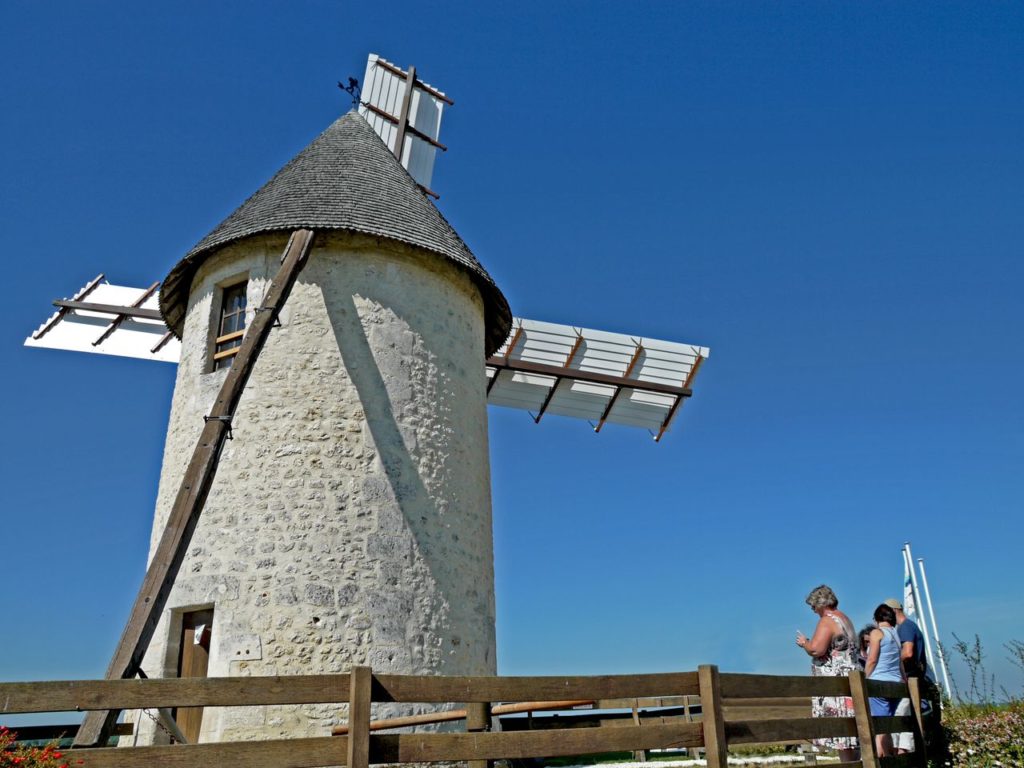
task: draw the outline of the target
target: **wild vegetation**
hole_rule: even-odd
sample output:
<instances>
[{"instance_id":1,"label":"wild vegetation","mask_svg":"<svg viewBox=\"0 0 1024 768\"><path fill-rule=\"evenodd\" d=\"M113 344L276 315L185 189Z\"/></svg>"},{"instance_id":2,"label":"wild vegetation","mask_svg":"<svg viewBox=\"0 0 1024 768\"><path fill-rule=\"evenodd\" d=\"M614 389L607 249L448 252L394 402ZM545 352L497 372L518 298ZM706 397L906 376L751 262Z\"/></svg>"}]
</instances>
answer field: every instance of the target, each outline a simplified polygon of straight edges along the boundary
<instances>
[{"instance_id":1,"label":"wild vegetation","mask_svg":"<svg viewBox=\"0 0 1024 768\"><path fill-rule=\"evenodd\" d=\"M941 763L954 768L986 768L998 766L1024 768L1024 691L1013 693L996 684L995 677L985 668L985 656L980 639L976 635L971 643L954 635L953 651L963 660L967 670L966 688L961 688L955 680L951 681L952 697L943 711L943 728L947 751ZM1015 639L1005 646L1010 661L1024 671L1024 643Z\"/></svg>"},{"instance_id":2,"label":"wild vegetation","mask_svg":"<svg viewBox=\"0 0 1024 768\"><path fill-rule=\"evenodd\" d=\"M16 733L0 725L0 768L70 768L70 763L61 750L57 747L56 743L51 743L41 747L14 743L17 737Z\"/></svg>"}]
</instances>

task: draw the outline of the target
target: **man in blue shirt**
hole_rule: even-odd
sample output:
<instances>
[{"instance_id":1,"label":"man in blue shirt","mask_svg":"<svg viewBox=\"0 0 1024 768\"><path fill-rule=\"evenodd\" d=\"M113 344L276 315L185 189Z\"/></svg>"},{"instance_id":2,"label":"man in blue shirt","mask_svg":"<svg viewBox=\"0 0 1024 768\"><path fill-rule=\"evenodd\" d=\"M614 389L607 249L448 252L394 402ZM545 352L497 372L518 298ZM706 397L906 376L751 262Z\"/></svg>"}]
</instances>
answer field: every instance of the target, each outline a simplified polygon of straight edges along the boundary
<instances>
[{"instance_id":1,"label":"man in blue shirt","mask_svg":"<svg viewBox=\"0 0 1024 768\"><path fill-rule=\"evenodd\" d=\"M905 676L931 678L928 667L923 634L915 622L907 617L903 611L903 606L898 600L891 598L883 602L895 611L897 620L897 634L901 644L901 659Z\"/></svg>"},{"instance_id":2,"label":"man in blue shirt","mask_svg":"<svg viewBox=\"0 0 1024 768\"><path fill-rule=\"evenodd\" d=\"M897 623L897 635L901 645L901 664L905 677L920 677L926 693L934 681L928 667L923 634L915 622L905 615L902 604L893 597L883 602L895 611ZM915 751L913 734L909 732L893 734L893 742L898 754ZM903 716L912 714L910 699L903 699L897 707L896 716ZM923 705L923 709L926 714L929 709Z\"/></svg>"}]
</instances>

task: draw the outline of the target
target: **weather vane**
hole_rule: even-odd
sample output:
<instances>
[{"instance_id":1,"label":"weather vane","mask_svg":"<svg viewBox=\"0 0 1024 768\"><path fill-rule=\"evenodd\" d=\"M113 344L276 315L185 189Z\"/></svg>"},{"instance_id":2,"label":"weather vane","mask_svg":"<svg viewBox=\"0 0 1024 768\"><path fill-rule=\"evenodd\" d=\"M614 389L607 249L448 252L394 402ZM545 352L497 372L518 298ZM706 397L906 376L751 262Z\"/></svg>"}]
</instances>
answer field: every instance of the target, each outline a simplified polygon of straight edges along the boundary
<instances>
[{"instance_id":1,"label":"weather vane","mask_svg":"<svg viewBox=\"0 0 1024 768\"><path fill-rule=\"evenodd\" d=\"M352 106L358 106L360 102L360 90L359 81L355 78L349 77L347 86L339 81L337 84L340 89L349 94L352 98Z\"/></svg>"}]
</instances>

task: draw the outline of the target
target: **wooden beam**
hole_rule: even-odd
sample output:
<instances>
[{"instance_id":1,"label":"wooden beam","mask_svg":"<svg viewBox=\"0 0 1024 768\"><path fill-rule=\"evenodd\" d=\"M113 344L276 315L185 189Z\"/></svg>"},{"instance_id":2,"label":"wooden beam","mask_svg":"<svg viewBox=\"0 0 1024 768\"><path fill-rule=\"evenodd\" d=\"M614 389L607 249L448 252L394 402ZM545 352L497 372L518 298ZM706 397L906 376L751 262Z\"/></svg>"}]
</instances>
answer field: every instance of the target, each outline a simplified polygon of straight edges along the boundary
<instances>
[{"instance_id":1,"label":"wooden beam","mask_svg":"<svg viewBox=\"0 0 1024 768\"><path fill-rule=\"evenodd\" d=\"M126 306L87 302L72 300L54 300L53 305L65 310L76 310L96 312L115 315L123 315L129 317L136 317L163 321L163 317L159 310L127 307Z\"/></svg>"},{"instance_id":2,"label":"wooden beam","mask_svg":"<svg viewBox=\"0 0 1024 768\"><path fill-rule=\"evenodd\" d=\"M510 363L511 355L519 339L523 333L523 328L521 324L516 330L506 349L506 352L502 359L507 367ZM489 382L487 386L486 393L489 395L492 388L497 382L501 372L501 368L496 368L494 375Z\"/></svg>"},{"instance_id":3,"label":"wooden beam","mask_svg":"<svg viewBox=\"0 0 1024 768\"><path fill-rule=\"evenodd\" d=\"M471 733L482 733L491 731L491 706L485 702L475 702L467 705L466 712L466 732ZM476 760L468 762L468 768L494 768L494 760Z\"/></svg>"},{"instance_id":4,"label":"wooden beam","mask_svg":"<svg viewBox=\"0 0 1024 768\"><path fill-rule=\"evenodd\" d=\"M370 667L358 666L351 669L351 680L348 716L349 730L347 745L347 768L368 768L369 764L370 725L371 709L372 683L373 676Z\"/></svg>"},{"instance_id":5,"label":"wooden beam","mask_svg":"<svg viewBox=\"0 0 1024 768\"><path fill-rule=\"evenodd\" d=\"M642 725L639 709L635 699L631 708L632 721L634 725L638 726ZM634 760L638 762L646 762L647 758L646 750L637 750L633 752Z\"/></svg>"},{"instance_id":6,"label":"wooden beam","mask_svg":"<svg viewBox=\"0 0 1024 768\"><path fill-rule=\"evenodd\" d=\"M658 443L669 427L682 401L682 397L677 397L664 420L654 441ZM686 379L683 385L684 389L691 390L692 383L702 363L705 358L698 355L688 374Z\"/></svg>"},{"instance_id":7,"label":"wooden beam","mask_svg":"<svg viewBox=\"0 0 1024 768\"><path fill-rule=\"evenodd\" d=\"M823 676L819 677L770 675L735 673L720 673L723 698L736 698L792 697L799 696L850 696L850 685L848 678Z\"/></svg>"},{"instance_id":8,"label":"wooden beam","mask_svg":"<svg viewBox=\"0 0 1024 768\"><path fill-rule=\"evenodd\" d=\"M60 307L54 318L49 321L45 326L33 334L32 339L39 339L59 323L70 309L55 302L54 305ZM83 299L97 287L104 278L104 274L101 273L89 283L73 297L72 302L79 302Z\"/></svg>"},{"instance_id":9,"label":"wooden beam","mask_svg":"<svg viewBox=\"0 0 1024 768\"><path fill-rule=\"evenodd\" d=\"M412 124L406 126L407 132L417 137L438 149L446 152L448 148L443 144L417 129ZM372 104L363 102L362 106L376 115L396 125L399 123L399 118L380 108Z\"/></svg>"},{"instance_id":10,"label":"wooden beam","mask_svg":"<svg viewBox=\"0 0 1024 768\"><path fill-rule=\"evenodd\" d=\"M348 701L349 674L324 675L191 678L131 679L84 681L57 681L0 683L0 714L103 710L114 709L173 708L189 706L247 706L327 703L342 703Z\"/></svg>"},{"instance_id":11,"label":"wooden beam","mask_svg":"<svg viewBox=\"0 0 1024 768\"><path fill-rule=\"evenodd\" d=\"M441 710L417 715L404 716L370 721L369 730L374 731L468 719L470 712L479 706L483 707L485 703L473 703L462 709ZM500 715L529 712L571 709L576 706L593 704L594 700L568 700L552 702L522 702L511 704L500 704L489 708L488 723L490 722L490 715ZM331 733L336 736L349 734L349 727L346 723L332 727Z\"/></svg>"},{"instance_id":12,"label":"wooden beam","mask_svg":"<svg viewBox=\"0 0 1024 768\"><path fill-rule=\"evenodd\" d=\"M853 670L849 675L850 694L853 702L857 734L860 745L861 762L864 768L879 768L879 762L874 737L875 733L869 706L869 697L866 678L863 672L859 670Z\"/></svg>"},{"instance_id":13,"label":"wooden beam","mask_svg":"<svg viewBox=\"0 0 1024 768\"><path fill-rule=\"evenodd\" d=\"M594 428L594 432L599 432L609 416L624 387L617 387L604 410L597 424ZM629 379L635 367L639 361L644 351L643 345L638 343L630 362L627 367L623 375L624 378Z\"/></svg>"},{"instance_id":14,"label":"wooden beam","mask_svg":"<svg viewBox=\"0 0 1024 768\"><path fill-rule=\"evenodd\" d=\"M775 720L728 720L725 725L726 734L730 744L770 743L831 737L857 736L857 727L854 718L808 718L791 718Z\"/></svg>"},{"instance_id":15,"label":"wooden beam","mask_svg":"<svg viewBox=\"0 0 1024 768\"><path fill-rule=\"evenodd\" d=\"M309 768L344 764L347 738L320 737L163 746L102 748L77 751L69 763L76 768L172 768L209 768L213 766L243 766L247 768Z\"/></svg>"},{"instance_id":16,"label":"wooden beam","mask_svg":"<svg viewBox=\"0 0 1024 768\"><path fill-rule=\"evenodd\" d=\"M173 334L169 329L161 338L154 347L152 347L150 351L153 355L165 346L168 341L172 338Z\"/></svg>"},{"instance_id":17,"label":"wooden beam","mask_svg":"<svg viewBox=\"0 0 1024 768\"><path fill-rule=\"evenodd\" d=\"M682 724L603 729L586 729L501 733L402 734L370 736L369 761L373 763L481 760L542 756L561 756L645 748L695 747L701 744L700 724ZM79 751L72 762L83 768L135 768L141 765L157 768L207 768L211 766L247 766L253 768L302 768L343 764L348 737L317 737L257 741L126 748L107 748Z\"/></svg>"},{"instance_id":18,"label":"wooden beam","mask_svg":"<svg viewBox=\"0 0 1024 768\"><path fill-rule=\"evenodd\" d=\"M688 704L689 697L684 695L676 696L646 697L619 699L603 699L593 702L596 709L623 709L632 707L635 700L642 709L655 708L679 707Z\"/></svg>"},{"instance_id":19,"label":"wooden beam","mask_svg":"<svg viewBox=\"0 0 1024 768\"><path fill-rule=\"evenodd\" d=\"M262 307L271 311L258 311L244 338L238 354L222 385L184 475L162 536L152 559L107 673L107 679L129 678L135 676L160 618L216 474L221 451L231 426L230 422L261 350L310 252L314 236L311 230L300 229L292 234L285 251L282 265L268 287ZM115 709L107 712L92 712L84 719L74 746L99 746L105 743L119 713Z\"/></svg>"},{"instance_id":20,"label":"wooden beam","mask_svg":"<svg viewBox=\"0 0 1024 768\"><path fill-rule=\"evenodd\" d=\"M374 701L422 703L438 702L549 701L558 702L570 699L590 700L698 693L699 687L696 672L654 674L587 676L496 677L421 676L380 674L374 675Z\"/></svg>"},{"instance_id":21,"label":"wooden beam","mask_svg":"<svg viewBox=\"0 0 1024 768\"><path fill-rule=\"evenodd\" d=\"M436 762L568 756L609 752L701 746L701 724L680 723L671 725L632 726L613 728L585 728L530 731L476 733L421 733L371 736L370 762Z\"/></svg>"},{"instance_id":22,"label":"wooden beam","mask_svg":"<svg viewBox=\"0 0 1024 768\"><path fill-rule=\"evenodd\" d=\"M91 343L94 346L98 346L115 331L128 316L125 312L118 314L97 340ZM132 303L128 309L137 309L154 293L159 286L159 282L155 282L147 289Z\"/></svg>"},{"instance_id":23,"label":"wooden beam","mask_svg":"<svg viewBox=\"0 0 1024 768\"><path fill-rule=\"evenodd\" d=\"M382 720L372 720L369 724L369 731L389 730L398 728L411 727L467 719L467 709L452 709L407 716L395 717ZM347 723L331 727L331 736L349 735L350 725Z\"/></svg>"},{"instance_id":24,"label":"wooden beam","mask_svg":"<svg viewBox=\"0 0 1024 768\"><path fill-rule=\"evenodd\" d=\"M401 165L404 146L405 135L408 126L412 95L415 82L415 67L410 65L407 75L406 87L398 117L394 153Z\"/></svg>"},{"instance_id":25,"label":"wooden beam","mask_svg":"<svg viewBox=\"0 0 1024 768\"><path fill-rule=\"evenodd\" d=\"M703 738L708 768L727 768L728 760L728 744L721 704L722 698L718 667L713 665L700 665L698 669L702 715Z\"/></svg>"},{"instance_id":26,"label":"wooden beam","mask_svg":"<svg viewBox=\"0 0 1024 768\"><path fill-rule=\"evenodd\" d=\"M564 710L582 706L593 705L595 700L572 699L574 700L548 701L530 701L507 704L494 705L491 709L491 715L499 715L538 711Z\"/></svg>"},{"instance_id":27,"label":"wooden beam","mask_svg":"<svg viewBox=\"0 0 1024 768\"><path fill-rule=\"evenodd\" d=\"M553 399L562 380L562 376L557 376L547 394L537 415L534 419L535 423L539 423L547 409ZM563 366L564 369L571 370L571 365L579 349L582 345L584 341L584 337L577 331L577 337Z\"/></svg>"},{"instance_id":28,"label":"wooden beam","mask_svg":"<svg viewBox=\"0 0 1024 768\"><path fill-rule=\"evenodd\" d=\"M454 101L445 95L420 80L414 79L414 85L451 106L454 106ZM375 63L378 66L402 78L408 78L408 74L400 69L381 59L377 59Z\"/></svg>"},{"instance_id":29,"label":"wooden beam","mask_svg":"<svg viewBox=\"0 0 1024 768\"><path fill-rule=\"evenodd\" d=\"M626 378L577 369L569 370L561 366L555 366L519 360L510 360L505 356L492 356L486 361L486 365L502 370L543 375L545 376L571 378L576 380L602 384L682 397L689 397L692 393L690 389L676 385Z\"/></svg>"},{"instance_id":30,"label":"wooden beam","mask_svg":"<svg viewBox=\"0 0 1024 768\"><path fill-rule=\"evenodd\" d=\"M16 734L17 742L36 741L43 741L47 742L69 737L73 737L79 728L79 724L67 724L61 725L19 726L9 729ZM114 735L123 736L131 736L134 732L134 723L118 723Z\"/></svg>"}]
</instances>

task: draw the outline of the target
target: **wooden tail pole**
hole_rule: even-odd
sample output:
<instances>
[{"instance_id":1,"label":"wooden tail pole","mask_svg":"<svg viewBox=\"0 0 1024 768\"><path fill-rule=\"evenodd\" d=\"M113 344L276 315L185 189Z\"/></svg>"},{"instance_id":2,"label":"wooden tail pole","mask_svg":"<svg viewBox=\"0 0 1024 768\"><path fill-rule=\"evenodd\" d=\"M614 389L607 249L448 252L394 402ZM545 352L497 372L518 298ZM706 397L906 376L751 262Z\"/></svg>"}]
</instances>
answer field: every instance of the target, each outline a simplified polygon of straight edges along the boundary
<instances>
[{"instance_id":1,"label":"wooden tail pole","mask_svg":"<svg viewBox=\"0 0 1024 768\"><path fill-rule=\"evenodd\" d=\"M697 668L702 714L702 719L705 753L708 768L728 768L728 753L724 718L722 708L722 696L718 668L714 665L702 665Z\"/></svg>"},{"instance_id":2,"label":"wooden tail pole","mask_svg":"<svg viewBox=\"0 0 1024 768\"><path fill-rule=\"evenodd\" d=\"M107 679L134 678L151 640L188 547L216 473L221 450L230 430L233 415L258 356L311 250L314 234L311 230L300 229L292 234L282 259L282 265L268 287L261 309L268 311L257 311L218 394L184 475L157 549L152 559L107 673ZM73 743L75 747L104 746L120 713L116 710L88 712Z\"/></svg>"}]
</instances>

